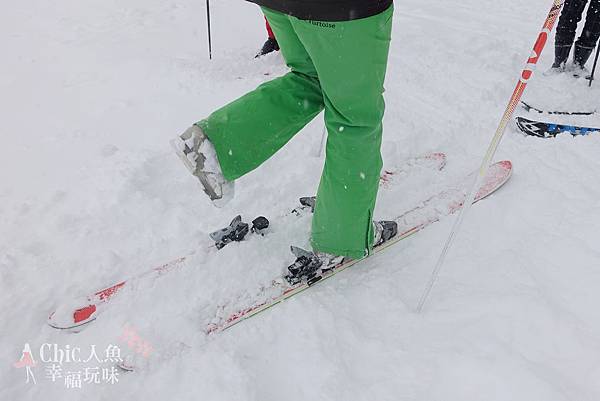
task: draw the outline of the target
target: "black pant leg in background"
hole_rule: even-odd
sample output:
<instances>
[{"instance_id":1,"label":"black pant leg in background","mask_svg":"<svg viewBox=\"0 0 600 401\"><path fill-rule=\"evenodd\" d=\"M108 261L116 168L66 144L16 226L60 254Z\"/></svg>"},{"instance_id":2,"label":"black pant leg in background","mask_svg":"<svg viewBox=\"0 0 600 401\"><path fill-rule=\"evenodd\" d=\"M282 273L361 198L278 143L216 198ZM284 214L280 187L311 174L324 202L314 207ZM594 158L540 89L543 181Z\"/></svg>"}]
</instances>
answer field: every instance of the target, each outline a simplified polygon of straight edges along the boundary
<instances>
[{"instance_id":1,"label":"black pant leg in background","mask_svg":"<svg viewBox=\"0 0 600 401\"><path fill-rule=\"evenodd\" d=\"M600 37L600 0L592 0L589 6L583 31L577 42L577 46L587 49L593 50L595 47Z\"/></svg>"},{"instance_id":2,"label":"black pant leg in background","mask_svg":"<svg viewBox=\"0 0 600 401\"><path fill-rule=\"evenodd\" d=\"M588 0L566 0L565 4L558 23L555 42L557 49L561 47L568 48L572 47L575 37L578 23L581 21L584 10ZM597 4L599 0L594 0Z\"/></svg>"}]
</instances>

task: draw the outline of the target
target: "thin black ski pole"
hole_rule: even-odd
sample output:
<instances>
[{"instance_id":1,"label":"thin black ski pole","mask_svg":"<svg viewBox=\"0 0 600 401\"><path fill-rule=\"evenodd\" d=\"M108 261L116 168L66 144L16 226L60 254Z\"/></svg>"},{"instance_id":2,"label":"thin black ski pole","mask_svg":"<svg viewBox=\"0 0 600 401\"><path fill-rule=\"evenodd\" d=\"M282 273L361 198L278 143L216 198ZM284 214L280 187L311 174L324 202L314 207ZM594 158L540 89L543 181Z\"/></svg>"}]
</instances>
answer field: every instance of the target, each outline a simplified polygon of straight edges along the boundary
<instances>
[{"instance_id":1,"label":"thin black ski pole","mask_svg":"<svg viewBox=\"0 0 600 401\"><path fill-rule=\"evenodd\" d=\"M593 68L591 74L589 78L589 87L591 87L593 82L597 65L600 52L599 53L600 48L600 44L597 44L596 49L595 62L594 60Z\"/></svg>"},{"instance_id":2,"label":"thin black ski pole","mask_svg":"<svg viewBox=\"0 0 600 401\"><path fill-rule=\"evenodd\" d=\"M211 61L212 57L212 49L211 32L211 28L210 7L210 0L206 0L207 21L208 33L208 42L209 58Z\"/></svg>"}]
</instances>

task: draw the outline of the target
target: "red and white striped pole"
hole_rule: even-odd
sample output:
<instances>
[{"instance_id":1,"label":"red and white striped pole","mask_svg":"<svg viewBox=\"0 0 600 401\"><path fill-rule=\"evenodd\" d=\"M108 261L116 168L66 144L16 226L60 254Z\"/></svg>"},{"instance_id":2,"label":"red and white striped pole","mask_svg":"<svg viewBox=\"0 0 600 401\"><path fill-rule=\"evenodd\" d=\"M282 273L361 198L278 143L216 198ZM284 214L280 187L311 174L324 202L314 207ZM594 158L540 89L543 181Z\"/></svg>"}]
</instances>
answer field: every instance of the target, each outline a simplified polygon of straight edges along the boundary
<instances>
[{"instance_id":1,"label":"red and white striped pole","mask_svg":"<svg viewBox=\"0 0 600 401\"><path fill-rule=\"evenodd\" d=\"M509 122L515 110L518 105L528 83L532 76L555 23L563 6L565 0L554 0L552 7L541 31L537 39L532 52L523 71L502 118L483 160L476 179L455 222L426 287L419 301L416 311L420 313L424 306L438 277L448 252L460 228L464 218L473 203L478 190L484 179Z\"/></svg>"}]
</instances>

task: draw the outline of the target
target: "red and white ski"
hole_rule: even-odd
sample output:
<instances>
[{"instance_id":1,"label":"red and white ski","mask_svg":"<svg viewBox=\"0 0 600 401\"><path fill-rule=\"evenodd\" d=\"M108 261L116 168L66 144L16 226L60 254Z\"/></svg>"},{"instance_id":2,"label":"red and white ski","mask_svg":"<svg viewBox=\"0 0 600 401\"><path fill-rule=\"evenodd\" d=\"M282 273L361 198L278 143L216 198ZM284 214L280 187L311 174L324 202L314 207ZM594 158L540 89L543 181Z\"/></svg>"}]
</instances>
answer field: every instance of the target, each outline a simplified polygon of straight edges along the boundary
<instances>
[{"instance_id":1,"label":"red and white ski","mask_svg":"<svg viewBox=\"0 0 600 401\"><path fill-rule=\"evenodd\" d=\"M184 262L196 253L191 253L151 269L145 272L102 289L88 296L77 298L66 304L61 305L49 315L48 323L51 327L62 330L79 331L84 326L95 320L108 305L108 302L125 288L141 281L154 279L185 266ZM446 157L444 153L435 152L411 158L403 162L401 166L387 169L382 172L380 184L384 189L390 186L397 179L418 169L425 169L442 170L446 164ZM304 207L293 209L297 212L308 207ZM216 251L214 245L210 251Z\"/></svg>"},{"instance_id":2,"label":"red and white ski","mask_svg":"<svg viewBox=\"0 0 600 401\"><path fill-rule=\"evenodd\" d=\"M209 334L225 330L305 290L311 286L327 279L353 265L363 261L368 257L364 258L344 261L335 267L323 273L317 281L311 279L311 283L303 282L291 286L283 277L279 277L272 281L271 285L262 289L251 305L232 308L224 306L220 307L211 323L206 327L205 332ZM412 209L394 219L398 224L398 234L390 240L375 248L373 254L380 252L419 231L442 218L459 210L465 201L469 185L475 179L475 172L467 177L458 185L450 189L445 190L426 200ZM491 165L474 201L474 203L490 195L507 182L512 173L512 163L508 161L502 161Z\"/></svg>"}]
</instances>

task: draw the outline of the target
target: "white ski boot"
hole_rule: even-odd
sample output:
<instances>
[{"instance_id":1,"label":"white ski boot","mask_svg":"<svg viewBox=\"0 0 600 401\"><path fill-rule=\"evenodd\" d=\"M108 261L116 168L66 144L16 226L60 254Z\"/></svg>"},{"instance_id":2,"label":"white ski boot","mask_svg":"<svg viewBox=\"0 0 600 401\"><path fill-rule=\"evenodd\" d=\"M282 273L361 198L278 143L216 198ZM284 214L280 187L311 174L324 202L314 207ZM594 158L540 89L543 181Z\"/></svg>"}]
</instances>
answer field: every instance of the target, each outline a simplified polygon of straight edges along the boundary
<instances>
[{"instance_id":1,"label":"white ski boot","mask_svg":"<svg viewBox=\"0 0 600 401\"><path fill-rule=\"evenodd\" d=\"M574 78L580 78L584 77L586 78L590 76L590 70L584 66L574 63L570 66L569 72L570 71Z\"/></svg>"},{"instance_id":2,"label":"white ski boot","mask_svg":"<svg viewBox=\"0 0 600 401\"><path fill-rule=\"evenodd\" d=\"M556 67L554 66L543 72L543 75L547 77L556 76L561 74L565 72L567 70L566 69L565 65L561 65Z\"/></svg>"},{"instance_id":3,"label":"white ski boot","mask_svg":"<svg viewBox=\"0 0 600 401\"><path fill-rule=\"evenodd\" d=\"M171 141L174 150L191 173L199 179L204 191L216 207L223 207L234 197L234 182L226 180L221 170L215 149L209 139L197 125L194 125L189 128L181 135Z\"/></svg>"}]
</instances>

